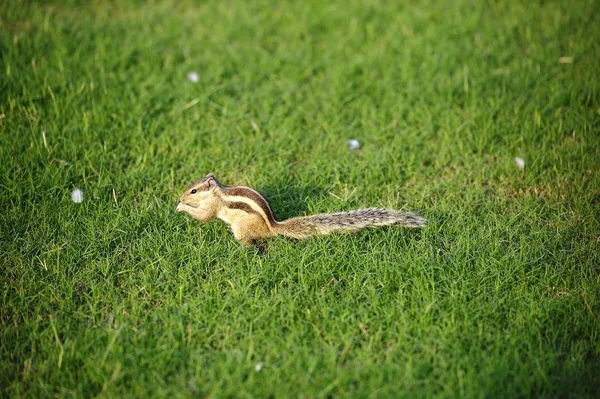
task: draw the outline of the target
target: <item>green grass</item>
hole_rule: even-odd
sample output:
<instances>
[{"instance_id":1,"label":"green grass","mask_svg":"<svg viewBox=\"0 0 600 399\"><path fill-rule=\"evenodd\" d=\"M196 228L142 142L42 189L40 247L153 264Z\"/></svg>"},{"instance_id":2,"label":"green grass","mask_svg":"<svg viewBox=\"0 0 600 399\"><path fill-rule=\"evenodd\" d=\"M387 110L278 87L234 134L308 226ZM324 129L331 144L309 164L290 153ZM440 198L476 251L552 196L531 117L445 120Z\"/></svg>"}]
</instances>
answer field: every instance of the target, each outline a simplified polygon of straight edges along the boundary
<instances>
[{"instance_id":1,"label":"green grass","mask_svg":"<svg viewBox=\"0 0 600 399\"><path fill-rule=\"evenodd\" d=\"M262 1L150 2L0 2L0 293L0 397L160 396L259 397L595 397L600 387L600 10L597 1L421 2L306 1L278 3ZM240 247L221 222L202 224L174 211L180 192L193 180L211 171L224 183L251 185L266 195L279 218L372 206L417 210L431 222L423 231L392 228L318 238L302 242L274 238L263 256ZM84 190L84 203L74 204L69 195L76 186ZM364 146L357 152L348 151L347 140L357 137ZM185 78L190 70L200 73L196 85ZM516 155L527 161L523 172L514 164Z\"/></svg>"}]
</instances>

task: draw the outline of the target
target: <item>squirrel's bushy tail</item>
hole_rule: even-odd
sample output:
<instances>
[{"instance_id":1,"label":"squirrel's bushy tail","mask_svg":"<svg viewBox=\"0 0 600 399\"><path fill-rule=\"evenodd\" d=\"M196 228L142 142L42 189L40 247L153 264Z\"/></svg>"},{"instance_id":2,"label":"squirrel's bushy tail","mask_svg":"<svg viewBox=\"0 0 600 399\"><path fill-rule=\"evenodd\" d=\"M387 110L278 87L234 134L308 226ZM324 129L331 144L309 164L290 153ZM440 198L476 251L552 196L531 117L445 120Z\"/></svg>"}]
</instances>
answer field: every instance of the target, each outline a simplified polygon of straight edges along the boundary
<instances>
[{"instance_id":1,"label":"squirrel's bushy tail","mask_svg":"<svg viewBox=\"0 0 600 399\"><path fill-rule=\"evenodd\" d=\"M321 214L312 216L291 218L277 224L274 228L275 232L282 235L298 239L302 239L312 237L318 235L326 235L335 232L353 232L364 228L393 225L400 225L411 228L427 226L426 220L412 212L374 208L370 208L352 211L327 214Z\"/></svg>"}]
</instances>

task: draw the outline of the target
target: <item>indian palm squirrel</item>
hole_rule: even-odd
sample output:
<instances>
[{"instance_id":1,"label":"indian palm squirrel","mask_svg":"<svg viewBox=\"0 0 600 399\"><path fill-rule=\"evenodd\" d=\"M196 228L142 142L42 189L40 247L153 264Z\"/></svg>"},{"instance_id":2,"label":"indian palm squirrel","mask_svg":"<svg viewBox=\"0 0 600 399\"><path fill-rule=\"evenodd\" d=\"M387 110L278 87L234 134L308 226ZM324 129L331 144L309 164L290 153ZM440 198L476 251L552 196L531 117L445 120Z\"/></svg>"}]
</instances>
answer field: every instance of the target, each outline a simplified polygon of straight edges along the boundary
<instances>
[{"instance_id":1,"label":"indian palm squirrel","mask_svg":"<svg viewBox=\"0 0 600 399\"><path fill-rule=\"evenodd\" d=\"M425 219L412 212L386 209L373 208L361 209L352 211L291 218L283 221L277 221L268 203L260 193L250 187L240 186L227 187L221 184L211 173L191 184L184 192L176 209L179 212L186 212L196 219L205 222L218 218L228 224L236 239L245 246L252 246L258 240L281 235L298 239L304 239L319 235L325 235L336 232L353 232L364 228L391 225L399 225L411 228L424 227L427 223Z\"/></svg>"}]
</instances>

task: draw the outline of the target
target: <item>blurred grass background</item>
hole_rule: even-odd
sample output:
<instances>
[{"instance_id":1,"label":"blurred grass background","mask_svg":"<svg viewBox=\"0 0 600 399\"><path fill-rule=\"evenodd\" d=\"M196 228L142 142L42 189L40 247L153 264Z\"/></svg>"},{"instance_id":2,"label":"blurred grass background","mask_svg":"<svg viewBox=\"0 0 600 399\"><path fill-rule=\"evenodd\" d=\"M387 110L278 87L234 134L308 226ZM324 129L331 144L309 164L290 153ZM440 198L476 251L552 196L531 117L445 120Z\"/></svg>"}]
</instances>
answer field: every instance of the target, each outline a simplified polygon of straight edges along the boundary
<instances>
[{"instance_id":1,"label":"blurred grass background","mask_svg":"<svg viewBox=\"0 0 600 399\"><path fill-rule=\"evenodd\" d=\"M0 387L3 396L402 397L450 397L597 396L600 383L600 239L599 212L600 76L599 7L596 1L456 2L314 1L273 3L264 1L44 2L0 1L0 185L1 304ZM211 171L226 185L252 185L269 199L279 218L372 206L417 210L431 222L420 232L390 228L300 241L273 239L264 257L240 247L222 223L201 224L173 211L180 193L193 180ZM73 204L69 195L76 186L84 191L83 204ZM359 139L361 150L348 151L348 139ZM524 171L515 164L516 155L526 160ZM198 73L198 83L185 78L192 71Z\"/></svg>"}]
</instances>

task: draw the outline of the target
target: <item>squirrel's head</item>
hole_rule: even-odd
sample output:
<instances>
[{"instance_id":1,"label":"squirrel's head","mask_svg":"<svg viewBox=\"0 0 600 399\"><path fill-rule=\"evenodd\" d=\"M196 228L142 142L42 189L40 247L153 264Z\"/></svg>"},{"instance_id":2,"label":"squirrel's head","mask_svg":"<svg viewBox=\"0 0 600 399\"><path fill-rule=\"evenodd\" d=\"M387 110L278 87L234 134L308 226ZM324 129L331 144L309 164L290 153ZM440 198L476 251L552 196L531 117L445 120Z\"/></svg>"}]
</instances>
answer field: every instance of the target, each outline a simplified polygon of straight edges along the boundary
<instances>
[{"instance_id":1,"label":"squirrel's head","mask_svg":"<svg viewBox=\"0 0 600 399\"><path fill-rule=\"evenodd\" d=\"M220 200L220 196L214 192L222 187L211 172L209 174L193 183L184 191L180 197L180 202L176 209L179 212L184 212L188 213L195 218L201 220L206 221L210 220L216 216L219 210Z\"/></svg>"}]
</instances>

